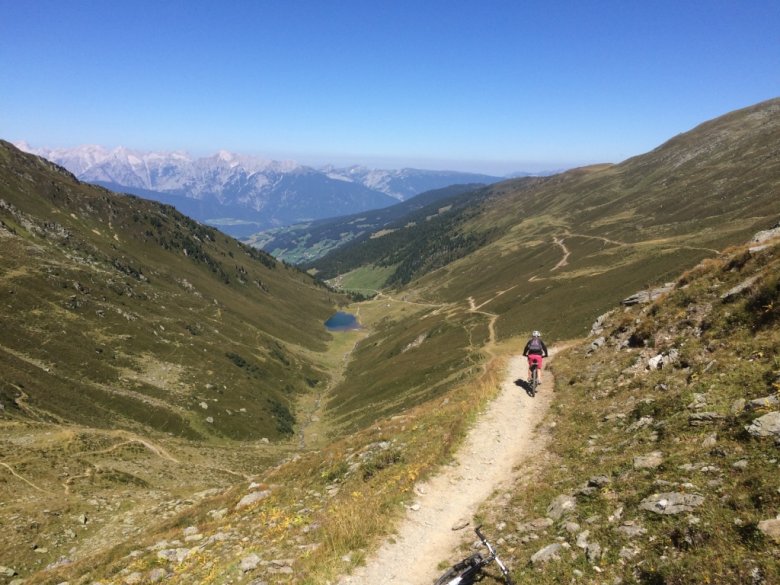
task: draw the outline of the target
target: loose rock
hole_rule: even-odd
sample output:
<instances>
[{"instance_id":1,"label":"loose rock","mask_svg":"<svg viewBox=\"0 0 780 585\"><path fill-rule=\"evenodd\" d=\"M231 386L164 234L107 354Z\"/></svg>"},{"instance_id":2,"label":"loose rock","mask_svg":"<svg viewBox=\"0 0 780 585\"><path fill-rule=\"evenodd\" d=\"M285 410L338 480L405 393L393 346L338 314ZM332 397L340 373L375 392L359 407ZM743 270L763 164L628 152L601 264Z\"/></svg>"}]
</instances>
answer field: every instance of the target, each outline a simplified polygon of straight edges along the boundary
<instances>
[{"instance_id":1,"label":"loose rock","mask_svg":"<svg viewBox=\"0 0 780 585\"><path fill-rule=\"evenodd\" d=\"M572 511L576 508L576 501L574 497L565 494L559 496L554 499L547 509L547 516L553 520L557 521L565 514Z\"/></svg>"},{"instance_id":2,"label":"loose rock","mask_svg":"<svg viewBox=\"0 0 780 585\"><path fill-rule=\"evenodd\" d=\"M765 520L758 523L758 527L761 532L776 542L780 543L780 518L776 519Z\"/></svg>"},{"instance_id":3,"label":"loose rock","mask_svg":"<svg viewBox=\"0 0 780 585\"><path fill-rule=\"evenodd\" d=\"M641 502L639 508L645 510L659 514L670 515L693 511L697 507L701 505L704 501L704 497L697 494L687 494L676 492L655 494L646 498Z\"/></svg>"},{"instance_id":4,"label":"loose rock","mask_svg":"<svg viewBox=\"0 0 780 585\"><path fill-rule=\"evenodd\" d=\"M767 414L754 420L751 424L745 427L749 434L758 437L769 437L771 436L780 437L780 412L775 411Z\"/></svg>"},{"instance_id":5,"label":"loose rock","mask_svg":"<svg viewBox=\"0 0 780 585\"><path fill-rule=\"evenodd\" d=\"M560 560L560 552L563 547L560 543L555 543L549 545L538 551L531 557L532 564L540 564L548 562L552 560Z\"/></svg>"}]
</instances>

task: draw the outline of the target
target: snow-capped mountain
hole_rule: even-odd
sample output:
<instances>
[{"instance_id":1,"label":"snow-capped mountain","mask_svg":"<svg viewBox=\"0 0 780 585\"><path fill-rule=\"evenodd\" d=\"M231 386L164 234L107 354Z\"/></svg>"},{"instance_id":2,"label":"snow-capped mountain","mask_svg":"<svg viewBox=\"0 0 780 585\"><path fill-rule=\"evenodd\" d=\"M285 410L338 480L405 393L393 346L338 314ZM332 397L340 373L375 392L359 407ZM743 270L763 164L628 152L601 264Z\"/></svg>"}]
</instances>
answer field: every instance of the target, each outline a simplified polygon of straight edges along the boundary
<instances>
[{"instance_id":1,"label":"snow-capped mountain","mask_svg":"<svg viewBox=\"0 0 780 585\"><path fill-rule=\"evenodd\" d=\"M194 158L185 152L143 152L120 147L112 149L94 145L63 149L33 148L25 143L17 143L20 149L43 157L66 168L80 180L171 204L195 219L218 226L229 233L241 237L264 229L386 207L425 191L458 183L488 183L498 181L498 177L452 172L409 169L395 170L374 170L357 166L340 169L329 167L318 169L301 165L293 161L276 161L222 151L208 157Z\"/></svg>"}]
</instances>

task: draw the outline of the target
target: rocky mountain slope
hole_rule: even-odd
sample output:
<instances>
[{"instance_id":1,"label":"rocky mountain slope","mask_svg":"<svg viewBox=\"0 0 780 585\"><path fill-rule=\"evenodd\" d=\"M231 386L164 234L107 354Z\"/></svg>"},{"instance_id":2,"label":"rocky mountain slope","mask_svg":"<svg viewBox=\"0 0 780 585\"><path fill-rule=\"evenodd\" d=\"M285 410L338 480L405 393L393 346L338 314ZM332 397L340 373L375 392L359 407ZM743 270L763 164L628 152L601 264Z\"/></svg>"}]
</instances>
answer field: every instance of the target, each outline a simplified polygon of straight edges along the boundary
<instances>
[{"instance_id":1,"label":"rocky mountain slope","mask_svg":"<svg viewBox=\"0 0 780 585\"><path fill-rule=\"evenodd\" d=\"M675 585L699 583L766 584L780 582L780 335L780 225L683 273L660 295L641 295L597 318L587 340L555 359L556 396L544 428L549 456L515 484L502 504L486 508L492 531L500 536L522 583L602 582Z\"/></svg>"},{"instance_id":2,"label":"rocky mountain slope","mask_svg":"<svg viewBox=\"0 0 780 585\"><path fill-rule=\"evenodd\" d=\"M69 149L33 148L21 142L19 148L48 159L73 172L80 180L170 204L190 217L215 226L232 235L244 237L269 228L385 207L428 190L457 183L494 182L500 178L470 173L410 169L392 170L373 170L361 167L315 169L290 161L274 161L222 151L212 156L194 158L184 152L139 152L120 147L111 150L98 146L85 146Z\"/></svg>"},{"instance_id":3,"label":"rocky mountain slope","mask_svg":"<svg viewBox=\"0 0 780 585\"><path fill-rule=\"evenodd\" d=\"M747 245L733 248L681 275L662 293L641 295L595 319L589 339L575 344L554 360L555 388L550 409L535 438L540 452L532 465L518 470L514 484L503 484L474 518L465 518L457 526L480 522L499 549L517 584L570 582L686 585L695 583L770 584L780 579L780 490L777 453L780 442L779 380L780 228ZM415 480L451 453L454 426L486 396L470 385L441 399L392 417L229 490L221 490L189 506L137 540L82 562L53 567L31 582L128 583L154 582L331 583L377 544L373 536L391 533L386 518L416 507ZM472 538L449 561L471 550ZM432 526L430 530L451 530L451 526Z\"/></svg>"}]
</instances>

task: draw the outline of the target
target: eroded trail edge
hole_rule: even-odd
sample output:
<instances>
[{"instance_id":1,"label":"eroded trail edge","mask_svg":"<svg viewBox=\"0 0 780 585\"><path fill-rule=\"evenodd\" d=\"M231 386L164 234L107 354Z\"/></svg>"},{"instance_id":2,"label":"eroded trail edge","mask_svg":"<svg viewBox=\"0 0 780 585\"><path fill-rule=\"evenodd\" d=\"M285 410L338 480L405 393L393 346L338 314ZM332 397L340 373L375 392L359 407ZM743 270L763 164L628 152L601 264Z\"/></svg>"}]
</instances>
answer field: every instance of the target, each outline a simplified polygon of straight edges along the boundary
<instances>
[{"instance_id":1,"label":"eroded trail edge","mask_svg":"<svg viewBox=\"0 0 780 585\"><path fill-rule=\"evenodd\" d=\"M526 360L520 355L510 359L499 394L480 416L452 463L427 482L419 484L415 489L417 497L410 505L396 537L385 542L363 567L359 567L352 575L342 578L338 585L365 585L379 583L386 585L430 585L441 571L437 568L441 560L458 560L455 550L460 542L473 536L471 523L459 530L453 529L471 520L480 505L496 490L511 483L515 470L543 448L542 441L536 439L535 430L551 403L553 378L548 370L543 383L535 397L531 398L513 381L526 376Z\"/></svg>"}]
</instances>

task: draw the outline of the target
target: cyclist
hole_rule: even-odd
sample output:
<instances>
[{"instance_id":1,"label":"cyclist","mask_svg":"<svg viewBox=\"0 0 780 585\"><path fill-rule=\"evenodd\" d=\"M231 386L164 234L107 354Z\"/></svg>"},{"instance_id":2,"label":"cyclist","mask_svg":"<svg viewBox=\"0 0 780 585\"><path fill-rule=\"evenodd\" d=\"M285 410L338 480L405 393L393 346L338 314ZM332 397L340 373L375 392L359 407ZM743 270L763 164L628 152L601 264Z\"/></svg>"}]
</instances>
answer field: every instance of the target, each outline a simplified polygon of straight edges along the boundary
<instances>
[{"instance_id":1,"label":"cyclist","mask_svg":"<svg viewBox=\"0 0 780 585\"><path fill-rule=\"evenodd\" d=\"M548 357L548 351L544 343L541 338L541 333L537 330L535 330L526 345L523 351L523 356L526 356L528 360L528 378L530 381L531 373L531 365L536 364L538 371L538 378L540 385L542 381L543 358Z\"/></svg>"}]
</instances>

